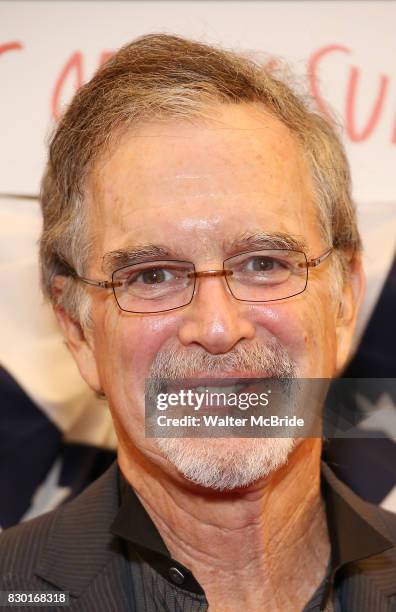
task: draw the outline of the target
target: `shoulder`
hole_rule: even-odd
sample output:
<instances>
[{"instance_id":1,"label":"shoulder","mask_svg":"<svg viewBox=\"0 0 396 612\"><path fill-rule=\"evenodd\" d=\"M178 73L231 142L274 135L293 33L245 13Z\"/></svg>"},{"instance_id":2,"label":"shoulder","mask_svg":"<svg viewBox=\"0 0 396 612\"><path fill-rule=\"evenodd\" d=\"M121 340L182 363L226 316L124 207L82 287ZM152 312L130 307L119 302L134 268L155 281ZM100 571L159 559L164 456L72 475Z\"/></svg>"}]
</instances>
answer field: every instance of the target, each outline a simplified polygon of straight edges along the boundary
<instances>
[{"instance_id":1,"label":"shoulder","mask_svg":"<svg viewBox=\"0 0 396 612\"><path fill-rule=\"evenodd\" d=\"M0 587L6 588L8 583L13 582L12 577L31 577L46 565L50 567L57 563L57 559L59 555L81 556L94 541L98 546L106 544L97 533L105 534L109 539L109 528L113 517L118 507L118 488L117 467L114 463L101 477L76 498L53 511L26 522L5 530L0 535Z\"/></svg>"},{"instance_id":2,"label":"shoulder","mask_svg":"<svg viewBox=\"0 0 396 612\"><path fill-rule=\"evenodd\" d=\"M0 587L7 588L13 581L13 576L17 575L32 576L36 567L36 561L40 559L46 546L53 528L64 508L59 509L13 527L7 529L0 534Z\"/></svg>"},{"instance_id":3,"label":"shoulder","mask_svg":"<svg viewBox=\"0 0 396 612\"><path fill-rule=\"evenodd\" d=\"M381 552L361 560L357 563L361 570L366 571L371 574L377 574L381 575L384 571L392 583L392 592L396 592L396 514L374 505L370 504L376 510L377 526L381 528L381 532L388 540L388 547Z\"/></svg>"},{"instance_id":4,"label":"shoulder","mask_svg":"<svg viewBox=\"0 0 396 612\"><path fill-rule=\"evenodd\" d=\"M396 589L396 515L377 506L374 506L379 525L383 525L382 533L387 535L388 541L388 547L384 550L356 561L346 568L341 593L341 600L346 610L387 610L395 603Z\"/></svg>"}]
</instances>

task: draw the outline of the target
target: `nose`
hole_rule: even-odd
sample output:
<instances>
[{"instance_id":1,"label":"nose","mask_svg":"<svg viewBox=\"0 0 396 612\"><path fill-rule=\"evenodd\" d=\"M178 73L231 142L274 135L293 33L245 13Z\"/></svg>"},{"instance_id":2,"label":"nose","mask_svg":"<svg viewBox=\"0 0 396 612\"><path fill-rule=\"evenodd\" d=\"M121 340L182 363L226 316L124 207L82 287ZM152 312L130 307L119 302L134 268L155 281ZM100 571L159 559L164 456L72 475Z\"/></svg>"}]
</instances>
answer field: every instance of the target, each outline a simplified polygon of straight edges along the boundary
<instances>
[{"instance_id":1,"label":"nose","mask_svg":"<svg viewBox=\"0 0 396 612\"><path fill-rule=\"evenodd\" d=\"M198 272L196 282L195 294L192 302L185 310L179 330L179 340L185 347L195 343L212 354L219 354L228 352L241 340L253 339L255 335L255 326L248 316L248 310L243 302L237 301L230 292L224 278L214 275L207 276Z\"/></svg>"}]
</instances>

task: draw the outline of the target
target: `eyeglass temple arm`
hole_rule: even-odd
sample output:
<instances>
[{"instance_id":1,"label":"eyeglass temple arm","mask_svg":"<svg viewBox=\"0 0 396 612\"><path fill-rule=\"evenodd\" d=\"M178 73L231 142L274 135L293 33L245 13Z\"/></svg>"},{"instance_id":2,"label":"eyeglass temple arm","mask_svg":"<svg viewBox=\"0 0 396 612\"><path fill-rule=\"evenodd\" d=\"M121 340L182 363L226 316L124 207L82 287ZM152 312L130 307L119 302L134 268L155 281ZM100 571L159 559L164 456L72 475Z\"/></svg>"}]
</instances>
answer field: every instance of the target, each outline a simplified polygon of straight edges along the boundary
<instances>
[{"instance_id":1,"label":"eyeglass temple arm","mask_svg":"<svg viewBox=\"0 0 396 612\"><path fill-rule=\"evenodd\" d=\"M111 289L122 286L122 282L102 281L97 281L76 275L74 275L74 278L89 285L101 288L107 289Z\"/></svg>"},{"instance_id":2,"label":"eyeglass temple arm","mask_svg":"<svg viewBox=\"0 0 396 612\"><path fill-rule=\"evenodd\" d=\"M315 267L319 265L332 253L333 249L333 247L332 247L324 253L318 257L307 261L308 268L309 267Z\"/></svg>"},{"instance_id":3,"label":"eyeglass temple arm","mask_svg":"<svg viewBox=\"0 0 396 612\"><path fill-rule=\"evenodd\" d=\"M71 277L88 285L101 288L108 289L112 289L116 287L121 286L121 282L114 283L111 281L99 281L80 276L77 273L74 268L64 261L62 263L65 270L65 276Z\"/></svg>"}]
</instances>

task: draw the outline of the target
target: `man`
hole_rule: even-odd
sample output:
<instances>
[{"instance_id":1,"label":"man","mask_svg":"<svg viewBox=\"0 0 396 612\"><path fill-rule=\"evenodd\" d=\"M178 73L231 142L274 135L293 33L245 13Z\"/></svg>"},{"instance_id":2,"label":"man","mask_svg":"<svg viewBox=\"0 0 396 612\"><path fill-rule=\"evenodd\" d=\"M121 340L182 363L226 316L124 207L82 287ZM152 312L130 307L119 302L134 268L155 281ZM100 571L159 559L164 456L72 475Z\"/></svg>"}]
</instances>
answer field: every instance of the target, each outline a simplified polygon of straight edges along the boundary
<instances>
[{"instance_id":1,"label":"man","mask_svg":"<svg viewBox=\"0 0 396 612\"><path fill-rule=\"evenodd\" d=\"M75 501L50 514L10 530L1 537L2 590L68 591L75 610L209 610L213 611L388 610L395 604L395 517L360 500L321 462L322 438L149 438L144 435L145 382L149 379L298 377L331 378L341 371L347 360L364 282L359 253L360 241L351 197L348 166L334 130L287 87L251 61L216 48L167 35L148 35L124 47L77 93L54 134L41 198L44 220L41 256L44 289L53 303L68 346L87 384L108 399L118 439L118 463Z\"/></svg>"}]
</instances>

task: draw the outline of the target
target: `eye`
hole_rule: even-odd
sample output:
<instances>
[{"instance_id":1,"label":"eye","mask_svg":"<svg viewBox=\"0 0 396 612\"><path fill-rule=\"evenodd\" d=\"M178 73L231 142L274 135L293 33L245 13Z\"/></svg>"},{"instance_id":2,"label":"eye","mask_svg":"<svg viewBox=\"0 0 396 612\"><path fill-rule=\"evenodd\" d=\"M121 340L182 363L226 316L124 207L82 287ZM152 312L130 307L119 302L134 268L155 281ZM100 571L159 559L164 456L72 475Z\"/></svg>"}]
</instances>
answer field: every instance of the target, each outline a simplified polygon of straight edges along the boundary
<instances>
[{"instance_id":1,"label":"eye","mask_svg":"<svg viewBox=\"0 0 396 612\"><path fill-rule=\"evenodd\" d=\"M129 282L141 282L145 284L160 284L166 281L171 281L174 277L170 270L163 268L149 268L134 275L134 278L129 280Z\"/></svg>"},{"instance_id":2,"label":"eye","mask_svg":"<svg viewBox=\"0 0 396 612\"><path fill-rule=\"evenodd\" d=\"M254 272L265 272L278 271L286 267L284 263L272 257L266 256L254 256L247 261L245 266L246 270Z\"/></svg>"}]
</instances>

